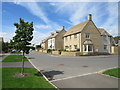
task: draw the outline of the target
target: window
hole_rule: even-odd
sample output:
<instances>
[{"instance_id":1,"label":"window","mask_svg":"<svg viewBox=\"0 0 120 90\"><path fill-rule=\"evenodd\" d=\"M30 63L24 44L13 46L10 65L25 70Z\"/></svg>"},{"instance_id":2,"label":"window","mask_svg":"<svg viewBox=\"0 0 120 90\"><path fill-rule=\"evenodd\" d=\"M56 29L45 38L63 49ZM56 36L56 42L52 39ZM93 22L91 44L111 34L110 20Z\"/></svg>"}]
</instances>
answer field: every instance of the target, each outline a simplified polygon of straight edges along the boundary
<instances>
[{"instance_id":1,"label":"window","mask_svg":"<svg viewBox=\"0 0 120 90\"><path fill-rule=\"evenodd\" d=\"M88 45L88 51L92 51L92 45Z\"/></svg>"},{"instance_id":2,"label":"window","mask_svg":"<svg viewBox=\"0 0 120 90\"><path fill-rule=\"evenodd\" d=\"M70 46L70 51L72 48L70 44Z\"/></svg>"},{"instance_id":3,"label":"window","mask_svg":"<svg viewBox=\"0 0 120 90\"><path fill-rule=\"evenodd\" d=\"M71 37L70 35L70 39L71 41Z\"/></svg>"},{"instance_id":4,"label":"window","mask_svg":"<svg viewBox=\"0 0 120 90\"><path fill-rule=\"evenodd\" d=\"M65 37L65 41L67 41L67 37Z\"/></svg>"},{"instance_id":5,"label":"window","mask_svg":"<svg viewBox=\"0 0 120 90\"><path fill-rule=\"evenodd\" d=\"M84 51L87 51L87 45L84 45Z\"/></svg>"},{"instance_id":6,"label":"window","mask_svg":"<svg viewBox=\"0 0 120 90\"><path fill-rule=\"evenodd\" d=\"M93 50L93 46L91 45L84 45L84 51L89 52L93 51L92 48Z\"/></svg>"},{"instance_id":7,"label":"window","mask_svg":"<svg viewBox=\"0 0 120 90\"><path fill-rule=\"evenodd\" d=\"M74 45L74 49L77 49L77 45Z\"/></svg>"},{"instance_id":8,"label":"window","mask_svg":"<svg viewBox=\"0 0 120 90\"><path fill-rule=\"evenodd\" d=\"M65 49L68 49L68 46L65 46Z\"/></svg>"},{"instance_id":9,"label":"window","mask_svg":"<svg viewBox=\"0 0 120 90\"><path fill-rule=\"evenodd\" d=\"M88 33L86 33L85 36L85 38L90 38L90 34Z\"/></svg>"},{"instance_id":10,"label":"window","mask_svg":"<svg viewBox=\"0 0 120 90\"><path fill-rule=\"evenodd\" d=\"M75 34L74 37L74 39L77 39L77 34Z\"/></svg>"},{"instance_id":11,"label":"window","mask_svg":"<svg viewBox=\"0 0 120 90\"><path fill-rule=\"evenodd\" d=\"M107 36L105 35L103 35L104 40L107 40Z\"/></svg>"},{"instance_id":12,"label":"window","mask_svg":"<svg viewBox=\"0 0 120 90\"><path fill-rule=\"evenodd\" d=\"M104 50L107 50L107 45L104 45Z\"/></svg>"}]
</instances>

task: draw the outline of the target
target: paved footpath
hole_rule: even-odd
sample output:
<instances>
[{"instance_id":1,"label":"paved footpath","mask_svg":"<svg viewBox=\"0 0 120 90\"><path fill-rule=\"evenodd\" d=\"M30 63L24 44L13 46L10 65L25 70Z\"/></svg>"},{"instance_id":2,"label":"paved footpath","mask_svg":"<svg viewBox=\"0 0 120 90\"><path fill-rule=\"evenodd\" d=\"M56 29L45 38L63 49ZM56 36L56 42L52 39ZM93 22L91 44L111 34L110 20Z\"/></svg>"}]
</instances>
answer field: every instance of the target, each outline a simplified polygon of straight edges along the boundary
<instances>
[{"instance_id":1,"label":"paved footpath","mask_svg":"<svg viewBox=\"0 0 120 90\"><path fill-rule=\"evenodd\" d=\"M118 57L117 55L103 56L99 56L91 57L93 56L81 57L71 57L63 56L53 55L42 53L36 52L32 52L28 55L27 56L32 64L38 69L42 71L44 75L48 78L52 78L50 79L53 84L60 88L106 88L117 88L118 86L118 79L114 78L111 78L103 75L97 74L95 73L102 70L118 66Z\"/></svg>"},{"instance_id":2,"label":"paved footpath","mask_svg":"<svg viewBox=\"0 0 120 90\"><path fill-rule=\"evenodd\" d=\"M12 62L6 63L8 62L2 62L2 67L22 67L22 62ZM24 67L33 67L29 61L25 61L24 63Z\"/></svg>"}]
</instances>

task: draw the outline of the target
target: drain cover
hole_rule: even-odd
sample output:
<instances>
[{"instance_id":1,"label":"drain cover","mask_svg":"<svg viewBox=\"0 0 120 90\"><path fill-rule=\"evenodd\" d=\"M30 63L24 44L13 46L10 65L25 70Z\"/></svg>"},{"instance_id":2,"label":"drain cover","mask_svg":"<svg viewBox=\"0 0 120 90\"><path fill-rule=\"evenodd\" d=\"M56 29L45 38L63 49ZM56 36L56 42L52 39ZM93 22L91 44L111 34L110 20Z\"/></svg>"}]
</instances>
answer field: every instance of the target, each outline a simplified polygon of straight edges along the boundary
<instances>
[{"instance_id":1,"label":"drain cover","mask_svg":"<svg viewBox=\"0 0 120 90\"><path fill-rule=\"evenodd\" d=\"M81 67L89 67L85 65L84 65Z\"/></svg>"},{"instance_id":2,"label":"drain cover","mask_svg":"<svg viewBox=\"0 0 120 90\"><path fill-rule=\"evenodd\" d=\"M43 72L45 70L40 70L40 72Z\"/></svg>"}]
</instances>

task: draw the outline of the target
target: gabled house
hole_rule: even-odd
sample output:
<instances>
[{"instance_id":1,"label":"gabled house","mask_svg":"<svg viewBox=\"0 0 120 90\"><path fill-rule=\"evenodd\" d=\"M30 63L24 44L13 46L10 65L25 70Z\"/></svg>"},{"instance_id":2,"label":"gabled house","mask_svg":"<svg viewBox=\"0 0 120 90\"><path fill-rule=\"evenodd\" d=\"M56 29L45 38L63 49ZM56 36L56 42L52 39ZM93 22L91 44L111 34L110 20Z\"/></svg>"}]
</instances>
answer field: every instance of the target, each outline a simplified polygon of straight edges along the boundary
<instances>
[{"instance_id":1,"label":"gabled house","mask_svg":"<svg viewBox=\"0 0 120 90\"><path fill-rule=\"evenodd\" d=\"M102 28L98 28L99 32L100 30L101 36L101 48L102 52L106 52L111 53L111 45L112 47L115 43L115 42L112 36L112 35L109 34L106 30Z\"/></svg>"},{"instance_id":2,"label":"gabled house","mask_svg":"<svg viewBox=\"0 0 120 90\"><path fill-rule=\"evenodd\" d=\"M64 27L63 25L62 30L56 30L55 32L51 33L51 35L48 40L48 49L59 50L64 48L64 43L63 36L66 32L64 28Z\"/></svg>"},{"instance_id":3,"label":"gabled house","mask_svg":"<svg viewBox=\"0 0 120 90\"><path fill-rule=\"evenodd\" d=\"M105 44L102 37L105 37L103 36L105 33L108 37L112 37L106 32L104 32L104 34L101 32L102 30L97 28L93 21L92 20L92 16L90 13L88 16L88 20L85 21L72 27L68 30L64 36L64 49L71 51L75 50L79 50L82 54L86 54L90 52L108 52L111 50L105 50L105 48L107 48L111 45L109 39L106 45L110 45L108 47L103 44ZM103 49L104 46L104 51Z\"/></svg>"},{"instance_id":4,"label":"gabled house","mask_svg":"<svg viewBox=\"0 0 120 90\"><path fill-rule=\"evenodd\" d=\"M48 48L48 41L49 37L45 38L47 39L42 40L41 47L43 50L47 50Z\"/></svg>"}]
</instances>

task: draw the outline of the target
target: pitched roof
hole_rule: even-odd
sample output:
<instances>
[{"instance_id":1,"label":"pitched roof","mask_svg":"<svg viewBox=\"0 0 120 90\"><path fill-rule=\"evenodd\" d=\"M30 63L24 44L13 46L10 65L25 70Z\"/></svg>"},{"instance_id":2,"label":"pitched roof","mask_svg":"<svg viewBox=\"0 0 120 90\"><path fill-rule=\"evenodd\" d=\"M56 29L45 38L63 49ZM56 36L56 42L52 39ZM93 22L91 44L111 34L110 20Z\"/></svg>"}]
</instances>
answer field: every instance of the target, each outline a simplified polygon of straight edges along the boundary
<instances>
[{"instance_id":1,"label":"pitched roof","mask_svg":"<svg viewBox=\"0 0 120 90\"><path fill-rule=\"evenodd\" d=\"M63 36L67 36L75 33L81 32L86 25L89 21L90 20L87 20L83 22L74 26L70 28L66 34Z\"/></svg>"},{"instance_id":2,"label":"pitched roof","mask_svg":"<svg viewBox=\"0 0 120 90\"><path fill-rule=\"evenodd\" d=\"M42 43L46 42L50 37L50 36L46 38L47 39L42 40Z\"/></svg>"},{"instance_id":3,"label":"pitched roof","mask_svg":"<svg viewBox=\"0 0 120 90\"><path fill-rule=\"evenodd\" d=\"M41 41L43 42L42 43L46 42L48 39L56 37L62 30L55 30L57 31L50 33L54 35L51 35L45 39Z\"/></svg>"},{"instance_id":4,"label":"pitched roof","mask_svg":"<svg viewBox=\"0 0 120 90\"><path fill-rule=\"evenodd\" d=\"M101 35L104 35L105 32L108 36L111 36L106 30L102 28L98 28L99 31Z\"/></svg>"}]
</instances>

